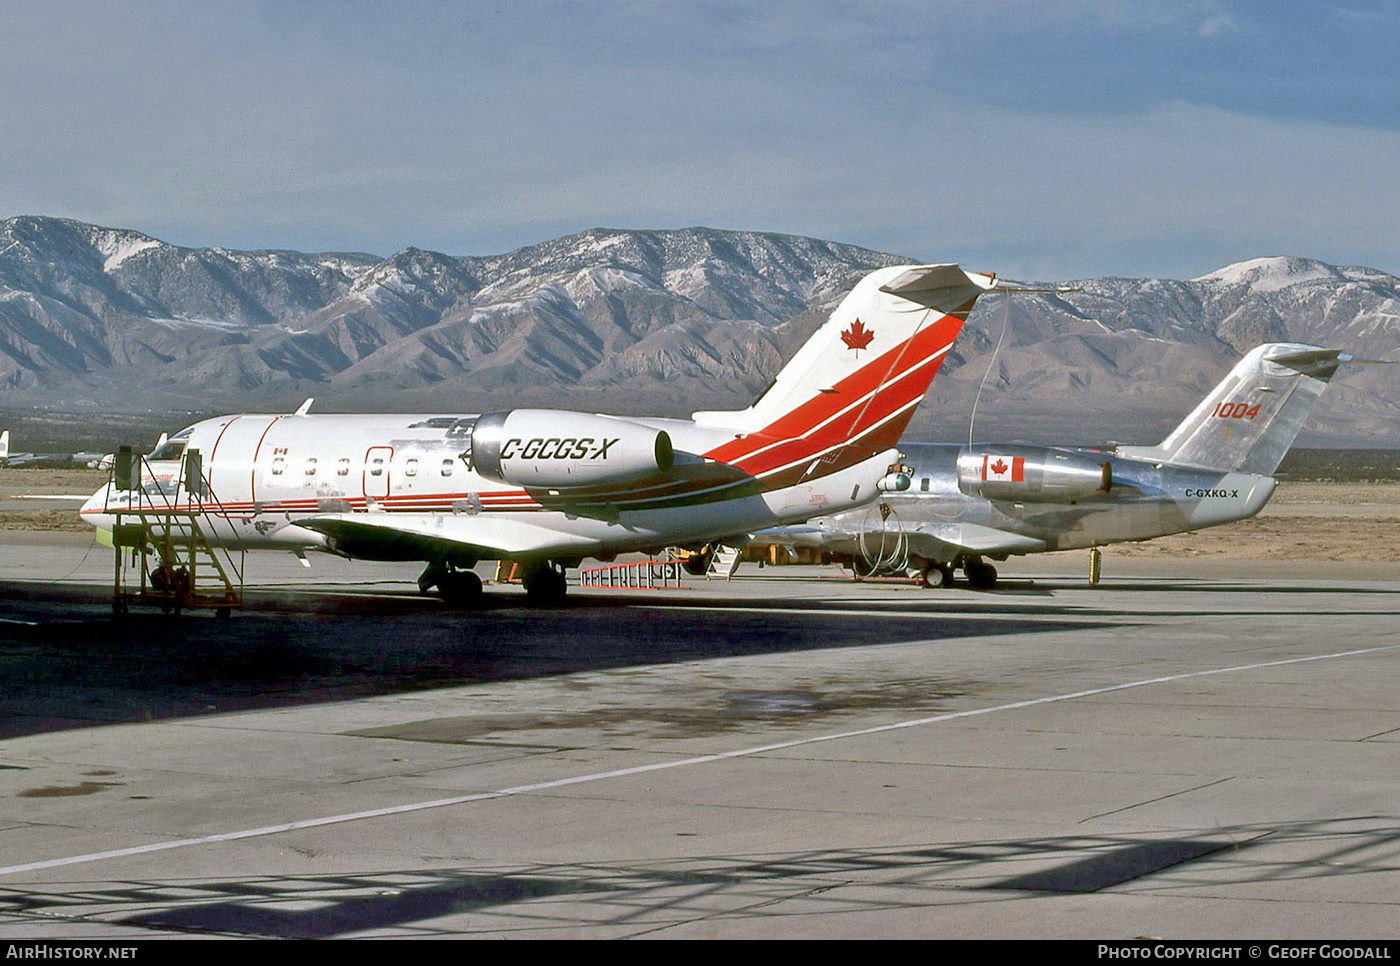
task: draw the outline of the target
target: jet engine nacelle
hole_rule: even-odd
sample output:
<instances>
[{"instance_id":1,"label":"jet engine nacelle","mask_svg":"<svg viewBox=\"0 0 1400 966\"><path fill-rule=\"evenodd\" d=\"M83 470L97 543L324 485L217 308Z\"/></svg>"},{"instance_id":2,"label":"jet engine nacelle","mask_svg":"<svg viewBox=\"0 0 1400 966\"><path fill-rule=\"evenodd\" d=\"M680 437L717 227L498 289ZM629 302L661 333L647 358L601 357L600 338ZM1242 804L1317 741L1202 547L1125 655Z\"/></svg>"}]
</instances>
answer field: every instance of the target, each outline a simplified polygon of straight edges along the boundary
<instances>
[{"instance_id":1,"label":"jet engine nacelle","mask_svg":"<svg viewBox=\"0 0 1400 966\"><path fill-rule=\"evenodd\" d=\"M487 479L512 485L563 488L610 484L670 470L675 460L670 436L664 431L610 416L552 410L519 409L481 414L476 420L470 435L470 463L473 470Z\"/></svg>"},{"instance_id":2,"label":"jet engine nacelle","mask_svg":"<svg viewBox=\"0 0 1400 966\"><path fill-rule=\"evenodd\" d=\"M957 484L962 493L991 500L1023 502L1062 502L1108 498L1113 492L1112 466L1108 460L1097 460L1087 455L1068 451L1035 447L982 448L960 454L957 467Z\"/></svg>"}]
</instances>

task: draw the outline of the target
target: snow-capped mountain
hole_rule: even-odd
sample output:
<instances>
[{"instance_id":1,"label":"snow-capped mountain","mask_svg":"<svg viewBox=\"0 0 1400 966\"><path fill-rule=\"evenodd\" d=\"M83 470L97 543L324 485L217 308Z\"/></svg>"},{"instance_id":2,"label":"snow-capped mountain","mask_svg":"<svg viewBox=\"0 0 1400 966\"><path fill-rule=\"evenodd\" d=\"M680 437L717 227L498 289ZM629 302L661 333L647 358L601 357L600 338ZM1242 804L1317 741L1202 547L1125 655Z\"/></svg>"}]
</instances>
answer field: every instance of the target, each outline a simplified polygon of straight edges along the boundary
<instances>
[{"instance_id":1,"label":"snow-capped mountain","mask_svg":"<svg viewBox=\"0 0 1400 966\"><path fill-rule=\"evenodd\" d=\"M908 258L797 236L697 228L662 231L591 230L497 256L458 257L409 247L386 258L365 254L180 248L136 232L26 215L0 222L0 406L276 410L317 395L319 407L457 411L531 404L676 414L749 402L861 274ZM1191 280L1102 278L1070 282L1070 294L983 298L913 426L916 436L935 439L963 438L980 387L976 435L1055 441L1156 440L1247 349L1258 342L1288 339L1337 346L1364 358L1400 358L1400 279L1372 269L1338 267L1302 258L1258 258ZM1312 441L1400 446L1400 372L1378 368L1346 370L1310 426Z\"/></svg>"}]
</instances>

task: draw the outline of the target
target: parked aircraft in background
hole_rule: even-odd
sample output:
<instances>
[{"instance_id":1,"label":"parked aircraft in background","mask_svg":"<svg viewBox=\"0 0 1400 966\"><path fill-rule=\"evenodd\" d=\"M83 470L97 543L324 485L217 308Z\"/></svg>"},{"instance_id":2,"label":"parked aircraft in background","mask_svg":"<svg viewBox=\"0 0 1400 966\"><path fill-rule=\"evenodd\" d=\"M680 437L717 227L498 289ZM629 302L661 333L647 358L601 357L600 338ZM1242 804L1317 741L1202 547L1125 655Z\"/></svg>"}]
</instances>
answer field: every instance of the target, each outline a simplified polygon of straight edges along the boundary
<instances>
[{"instance_id":1,"label":"parked aircraft in background","mask_svg":"<svg viewBox=\"0 0 1400 966\"><path fill-rule=\"evenodd\" d=\"M739 411L696 412L690 420L621 417L522 408L470 416L312 415L307 404L292 415L238 415L205 420L173 436L147 459L156 479L147 481L172 507L197 511L210 542L251 549L320 550L355 558L427 562L419 586L464 603L480 596L481 580L469 569L482 559L518 562L528 594L538 601L557 600L566 592L565 569L590 558L711 542L868 503L897 460L896 443L979 295L993 287L993 276L965 272L954 264L880 269L863 278L752 407ZM119 512L127 523L152 494L108 485L83 505L83 518L110 531Z\"/></svg>"},{"instance_id":2,"label":"parked aircraft in background","mask_svg":"<svg viewBox=\"0 0 1400 966\"><path fill-rule=\"evenodd\" d=\"M71 463L83 465L92 469L111 469L114 453L82 452L70 453L11 453L9 447L10 432L6 430L0 433L0 466L17 467L35 465L59 465ZM167 436L162 433L157 449L165 443Z\"/></svg>"},{"instance_id":3,"label":"parked aircraft in background","mask_svg":"<svg viewBox=\"0 0 1400 966\"><path fill-rule=\"evenodd\" d=\"M79 452L72 454L71 460L75 463L80 463L91 469L111 470L115 460L115 453ZM153 454L162 450L168 439L168 433L162 432L152 451Z\"/></svg>"},{"instance_id":4,"label":"parked aircraft in background","mask_svg":"<svg viewBox=\"0 0 1400 966\"><path fill-rule=\"evenodd\" d=\"M81 464L91 469L110 469L114 459L114 453L82 452L78 452L71 455L72 462Z\"/></svg>"},{"instance_id":5,"label":"parked aircraft in background","mask_svg":"<svg viewBox=\"0 0 1400 966\"><path fill-rule=\"evenodd\" d=\"M69 462L69 454L47 453L10 452L10 430L4 430L0 435L0 465L8 467L20 467L24 466L61 464Z\"/></svg>"},{"instance_id":6,"label":"parked aircraft in background","mask_svg":"<svg viewBox=\"0 0 1400 966\"><path fill-rule=\"evenodd\" d=\"M1339 365L1352 359L1340 350L1277 342L1253 348L1161 444L1101 450L1002 444L902 444L906 490L887 494L877 505L814 519L808 523L755 534L754 542L820 549L862 573L921 574L926 587L946 586L960 569L972 588L992 588L998 575L989 559L1142 540L1245 519L1258 513L1274 491L1276 469ZM1096 549L1091 555L1090 580L1097 582L1099 559Z\"/></svg>"}]
</instances>

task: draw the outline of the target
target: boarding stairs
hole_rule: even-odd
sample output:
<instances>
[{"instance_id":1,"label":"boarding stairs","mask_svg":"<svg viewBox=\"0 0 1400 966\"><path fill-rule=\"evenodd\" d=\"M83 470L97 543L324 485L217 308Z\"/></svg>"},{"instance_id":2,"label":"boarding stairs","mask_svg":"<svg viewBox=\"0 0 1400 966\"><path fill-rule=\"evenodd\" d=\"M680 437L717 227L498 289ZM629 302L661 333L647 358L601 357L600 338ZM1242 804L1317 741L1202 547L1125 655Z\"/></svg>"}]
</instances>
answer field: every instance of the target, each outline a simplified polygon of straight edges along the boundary
<instances>
[{"instance_id":1,"label":"boarding stairs","mask_svg":"<svg viewBox=\"0 0 1400 966\"><path fill-rule=\"evenodd\" d=\"M731 579L738 568L741 558L743 548L724 545L720 545L715 550L707 576L718 576L727 579Z\"/></svg>"},{"instance_id":2,"label":"boarding stairs","mask_svg":"<svg viewBox=\"0 0 1400 966\"><path fill-rule=\"evenodd\" d=\"M245 550L217 546L209 537L215 525L210 510L220 505L194 454L185 456L176 479L161 479L143 456L132 455L129 489L118 489L119 470L114 462L103 512L114 516L113 545L116 552L113 601L114 614L126 613L131 605L153 604L166 613L198 608L214 609L217 617L226 618L243 603Z\"/></svg>"}]
</instances>

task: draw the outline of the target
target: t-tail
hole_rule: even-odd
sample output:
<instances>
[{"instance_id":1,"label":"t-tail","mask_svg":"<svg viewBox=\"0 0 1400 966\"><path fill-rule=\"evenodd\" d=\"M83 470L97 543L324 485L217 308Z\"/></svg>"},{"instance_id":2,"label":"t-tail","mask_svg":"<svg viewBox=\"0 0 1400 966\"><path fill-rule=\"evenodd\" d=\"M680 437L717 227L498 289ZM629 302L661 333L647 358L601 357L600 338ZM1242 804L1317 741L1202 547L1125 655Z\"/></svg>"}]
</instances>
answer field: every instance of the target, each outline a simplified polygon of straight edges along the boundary
<instances>
[{"instance_id":1,"label":"t-tail","mask_svg":"<svg viewBox=\"0 0 1400 966\"><path fill-rule=\"evenodd\" d=\"M1340 364L1352 358L1340 350L1295 343L1271 343L1253 348L1177 428L1158 447L1119 446L1118 455L1173 465L1272 476Z\"/></svg>"},{"instance_id":2,"label":"t-tail","mask_svg":"<svg viewBox=\"0 0 1400 966\"><path fill-rule=\"evenodd\" d=\"M955 264L891 267L870 273L849 293L828 319L780 373L769 389L745 410L695 412L695 423L773 438L813 436L868 445L880 450L896 443L965 322L978 296L995 286L994 275L966 272Z\"/></svg>"}]
</instances>

